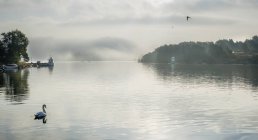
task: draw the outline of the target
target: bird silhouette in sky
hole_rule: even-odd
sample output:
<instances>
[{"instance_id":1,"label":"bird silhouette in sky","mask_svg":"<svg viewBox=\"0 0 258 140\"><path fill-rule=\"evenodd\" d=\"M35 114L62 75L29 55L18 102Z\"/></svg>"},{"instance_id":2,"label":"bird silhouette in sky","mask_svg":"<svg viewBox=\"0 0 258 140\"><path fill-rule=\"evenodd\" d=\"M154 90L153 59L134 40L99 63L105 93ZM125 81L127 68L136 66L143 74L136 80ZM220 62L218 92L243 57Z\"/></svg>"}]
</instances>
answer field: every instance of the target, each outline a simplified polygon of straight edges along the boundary
<instances>
[{"instance_id":1,"label":"bird silhouette in sky","mask_svg":"<svg viewBox=\"0 0 258 140\"><path fill-rule=\"evenodd\" d=\"M192 17L188 16L186 17L187 21Z\"/></svg>"}]
</instances>

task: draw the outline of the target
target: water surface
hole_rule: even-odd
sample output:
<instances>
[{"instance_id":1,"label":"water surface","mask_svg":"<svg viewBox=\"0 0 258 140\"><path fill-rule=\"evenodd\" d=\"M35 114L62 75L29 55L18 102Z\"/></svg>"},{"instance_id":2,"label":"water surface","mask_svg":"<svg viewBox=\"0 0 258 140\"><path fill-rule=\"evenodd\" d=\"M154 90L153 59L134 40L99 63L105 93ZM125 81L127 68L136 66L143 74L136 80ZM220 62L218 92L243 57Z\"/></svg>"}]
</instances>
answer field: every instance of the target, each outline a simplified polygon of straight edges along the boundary
<instances>
[{"instance_id":1,"label":"water surface","mask_svg":"<svg viewBox=\"0 0 258 140\"><path fill-rule=\"evenodd\" d=\"M258 140L258 66L246 65L181 65L159 64L143 64L132 62L70 62L68 63L57 63L53 69L45 68L31 68L16 72L12 72L0 73L0 140L53 139L66 139L117 140L129 140L133 139L140 140L169 140L173 139L182 140ZM43 124L41 120L34 120L34 113L41 110L42 103L47 105L47 123Z\"/></svg>"}]
</instances>

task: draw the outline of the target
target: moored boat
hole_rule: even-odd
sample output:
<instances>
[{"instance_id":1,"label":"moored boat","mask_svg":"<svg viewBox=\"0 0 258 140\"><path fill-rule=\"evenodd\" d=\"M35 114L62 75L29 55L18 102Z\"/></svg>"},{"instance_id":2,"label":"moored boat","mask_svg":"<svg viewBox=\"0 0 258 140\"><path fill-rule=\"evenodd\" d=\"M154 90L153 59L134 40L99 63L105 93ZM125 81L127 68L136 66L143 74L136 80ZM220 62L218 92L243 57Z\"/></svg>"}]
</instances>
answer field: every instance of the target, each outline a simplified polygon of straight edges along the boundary
<instances>
[{"instance_id":1,"label":"moored boat","mask_svg":"<svg viewBox=\"0 0 258 140\"><path fill-rule=\"evenodd\" d=\"M16 64L5 64L7 65L3 65L2 69L3 67L3 70L17 70L18 69L18 65Z\"/></svg>"}]
</instances>

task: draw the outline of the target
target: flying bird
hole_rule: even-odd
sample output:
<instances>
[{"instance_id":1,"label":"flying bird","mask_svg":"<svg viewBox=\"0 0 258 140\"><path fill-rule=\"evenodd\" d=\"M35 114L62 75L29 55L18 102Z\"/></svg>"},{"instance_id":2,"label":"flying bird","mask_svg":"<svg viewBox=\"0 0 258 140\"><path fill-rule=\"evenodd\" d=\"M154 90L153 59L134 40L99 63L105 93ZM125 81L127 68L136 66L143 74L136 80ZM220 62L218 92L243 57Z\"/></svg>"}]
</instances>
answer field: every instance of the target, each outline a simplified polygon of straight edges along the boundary
<instances>
[{"instance_id":1,"label":"flying bird","mask_svg":"<svg viewBox=\"0 0 258 140\"><path fill-rule=\"evenodd\" d=\"M187 18L186 16L187 21L192 17L187 16Z\"/></svg>"}]
</instances>

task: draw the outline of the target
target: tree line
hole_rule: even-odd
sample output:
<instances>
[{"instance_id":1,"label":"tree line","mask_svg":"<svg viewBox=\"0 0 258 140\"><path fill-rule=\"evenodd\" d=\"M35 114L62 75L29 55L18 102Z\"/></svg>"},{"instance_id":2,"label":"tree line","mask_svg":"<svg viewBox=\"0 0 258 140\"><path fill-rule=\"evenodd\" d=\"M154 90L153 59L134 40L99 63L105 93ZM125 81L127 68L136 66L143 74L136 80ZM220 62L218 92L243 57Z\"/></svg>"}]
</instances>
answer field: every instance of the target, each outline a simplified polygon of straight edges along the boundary
<instances>
[{"instance_id":1,"label":"tree line","mask_svg":"<svg viewBox=\"0 0 258 140\"><path fill-rule=\"evenodd\" d=\"M29 43L29 41L25 34L18 30L14 30L6 33L1 33L2 38L0 40L0 64L9 64L13 63L17 64L21 59L22 57L25 61L29 61L29 57L27 53L27 47Z\"/></svg>"},{"instance_id":2,"label":"tree line","mask_svg":"<svg viewBox=\"0 0 258 140\"><path fill-rule=\"evenodd\" d=\"M164 45L156 49L152 52L146 54L138 61L145 63L171 63L171 57L175 57L176 63L191 64L258 64L258 36L253 36L252 39L248 39L244 41L239 41L235 42L231 39L227 40L225 39L214 42L184 42L177 44Z\"/></svg>"}]
</instances>

